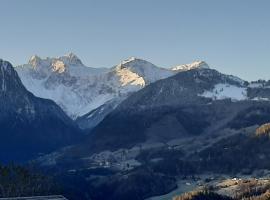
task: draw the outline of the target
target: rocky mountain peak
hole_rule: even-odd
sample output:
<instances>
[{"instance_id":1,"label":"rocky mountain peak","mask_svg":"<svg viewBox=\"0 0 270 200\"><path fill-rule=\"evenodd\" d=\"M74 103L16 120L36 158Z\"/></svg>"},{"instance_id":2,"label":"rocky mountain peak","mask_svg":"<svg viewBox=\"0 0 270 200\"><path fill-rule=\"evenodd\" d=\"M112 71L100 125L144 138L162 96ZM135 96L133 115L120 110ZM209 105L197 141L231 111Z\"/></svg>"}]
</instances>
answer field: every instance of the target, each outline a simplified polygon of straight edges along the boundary
<instances>
[{"instance_id":1,"label":"rocky mountain peak","mask_svg":"<svg viewBox=\"0 0 270 200\"><path fill-rule=\"evenodd\" d=\"M1 92L5 92L11 89L11 88L15 88L19 85L21 84L20 80L17 74L13 68L13 66L8 62L1 59L0 60L0 90ZM16 91L19 92L21 91Z\"/></svg>"},{"instance_id":2,"label":"rocky mountain peak","mask_svg":"<svg viewBox=\"0 0 270 200\"><path fill-rule=\"evenodd\" d=\"M0 69L1 69L0 73L7 72L11 72L12 70L12 65L8 62L1 59L0 60Z\"/></svg>"},{"instance_id":3,"label":"rocky mountain peak","mask_svg":"<svg viewBox=\"0 0 270 200\"><path fill-rule=\"evenodd\" d=\"M36 66L40 64L41 60L41 58L39 56L35 55L31 56L31 57L28 62L28 64L33 65L31 66Z\"/></svg>"},{"instance_id":4,"label":"rocky mountain peak","mask_svg":"<svg viewBox=\"0 0 270 200\"><path fill-rule=\"evenodd\" d=\"M59 60L63 61L66 65L81 65L79 66L83 65L82 61L78 58L79 57L74 54L75 53L70 52L72 53L69 53L63 56L59 57Z\"/></svg>"},{"instance_id":5,"label":"rocky mountain peak","mask_svg":"<svg viewBox=\"0 0 270 200\"><path fill-rule=\"evenodd\" d=\"M208 64L204 61L195 61L189 64L184 64L176 66L171 68L174 71L185 71L193 69L208 69L210 68Z\"/></svg>"},{"instance_id":6,"label":"rocky mountain peak","mask_svg":"<svg viewBox=\"0 0 270 200\"><path fill-rule=\"evenodd\" d=\"M149 62L135 57L130 57L120 62L116 67L116 69L120 70L119 69L127 68L137 65L135 66L141 65L139 66L144 67L146 63L150 63Z\"/></svg>"},{"instance_id":7,"label":"rocky mountain peak","mask_svg":"<svg viewBox=\"0 0 270 200\"><path fill-rule=\"evenodd\" d=\"M84 66L81 60L73 53L70 53L63 56L50 58L50 57L43 59L36 55L32 56L29 60L28 64L32 66L34 69L45 68L52 69L53 72L56 72L61 73L65 71L68 66Z\"/></svg>"}]
</instances>

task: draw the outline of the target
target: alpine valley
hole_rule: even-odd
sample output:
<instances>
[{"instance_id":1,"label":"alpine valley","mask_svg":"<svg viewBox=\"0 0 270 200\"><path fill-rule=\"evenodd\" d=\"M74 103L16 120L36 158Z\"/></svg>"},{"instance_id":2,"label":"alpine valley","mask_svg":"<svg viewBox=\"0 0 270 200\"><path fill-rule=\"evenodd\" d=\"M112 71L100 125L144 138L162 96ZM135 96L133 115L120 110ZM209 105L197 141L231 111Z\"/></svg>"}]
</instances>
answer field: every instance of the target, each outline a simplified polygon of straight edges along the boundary
<instances>
[{"instance_id":1,"label":"alpine valley","mask_svg":"<svg viewBox=\"0 0 270 200\"><path fill-rule=\"evenodd\" d=\"M179 196L174 199L239 199L261 197L268 194L270 187L269 178L270 172L270 81L261 80L249 82L235 76L223 74L201 61L170 67L159 67L145 60L132 57L110 68L97 68L87 67L73 52L63 56L43 59L38 56L32 56L28 63L14 67L8 62L0 59L0 159L2 163L12 162L23 166L33 172L37 171L51 177L60 189L59 193L71 200L145 200L170 199L185 192L196 190L184 196ZM243 187L249 187L244 192Z\"/></svg>"}]
</instances>

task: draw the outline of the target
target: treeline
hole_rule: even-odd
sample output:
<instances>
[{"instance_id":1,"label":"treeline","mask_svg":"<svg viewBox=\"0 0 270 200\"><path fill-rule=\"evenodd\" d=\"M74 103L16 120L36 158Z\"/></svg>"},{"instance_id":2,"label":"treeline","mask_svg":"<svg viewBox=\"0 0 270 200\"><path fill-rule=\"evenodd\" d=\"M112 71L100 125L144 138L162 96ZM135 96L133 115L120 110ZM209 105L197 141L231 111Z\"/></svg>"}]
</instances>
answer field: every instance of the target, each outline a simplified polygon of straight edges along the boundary
<instances>
[{"instance_id":1,"label":"treeline","mask_svg":"<svg viewBox=\"0 0 270 200\"><path fill-rule=\"evenodd\" d=\"M172 156L162 156L162 153L152 156L146 155L146 153L139 157L141 162L147 162L147 160L158 158L163 158L154 162L148 162L147 166L151 168L154 172L161 173L170 176L187 176L211 172L216 173L236 174L237 173L250 174L257 170L269 169L270 163L270 137L256 137L255 135L249 136L242 134L238 134L227 138L223 139L199 152L196 152L187 157L175 150L169 150L172 152ZM179 156L174 156L174 154Z\"/></svg>"},{"instance_id":2,"label":"treeline","mask_svg":"<svg viewBox=\"0 0 270 200\"><path fill-rule=\"evenodd\" d=\"M198 190L200 191L194 191L186 193L180 196L174 197L173 200L234 200L233 198L221 195L207 190L201 190L203 191Z\"/></svg>"},{"instance_id":3,"label":"treeline","mask_svg":"<svg viewBox=\"0 0 270 200\"><path fill-rule=\"evenodd\" d=\"M270 192L268 189L266 192L260 195L256 196L251 193L245 197L234 197L234 198L218 194L214 192L197 191L193 191L188 193L186 193L180 196L174 197L173 200L269 200L270 198Z\"/></svg>"},{"instance_id":4,"label":"treeline","mask_svg":"<svg viewBox=\"0 0 270 200\"><path fill-rule=\"evenodd\" d=\"M31 196L44 195L59 194L60 190L60 188L56 185L51 177L48 177L38 173L31 172L31 170L25 168L20 166L15 165L11 164L13 165L4 166L0 166L0 196L1 198L6 197L12 197Z\"/></svg>"},{"instance_id":5,"label":"treeline","mask_svg":"<svg viewBox=\"0 0 270 200\"><path fill-rule=\"evenodd\" d=\"M213 186L208 188L208 187L202 188L204 189L199 189L189 192L183 194L175 197L174 196L173 200L223 200L269 200L270 198L270 184L269 182L261 181L256 180L258 179L255 179L251 180L243 180L238 182L234 184L234 188L231 188L231 196L225 196L217 193ZM227 191L228 189L231 186L228 186Z\"/></svg>"}]
</instances>

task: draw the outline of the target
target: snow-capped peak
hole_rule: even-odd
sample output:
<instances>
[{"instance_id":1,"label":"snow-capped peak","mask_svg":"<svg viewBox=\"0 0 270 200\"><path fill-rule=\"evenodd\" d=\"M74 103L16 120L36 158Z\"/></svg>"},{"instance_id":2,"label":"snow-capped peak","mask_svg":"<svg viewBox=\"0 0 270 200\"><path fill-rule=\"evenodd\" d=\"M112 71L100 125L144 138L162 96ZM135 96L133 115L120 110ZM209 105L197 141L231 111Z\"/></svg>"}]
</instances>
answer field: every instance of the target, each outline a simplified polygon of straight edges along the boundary
<instances>
[{"instance_id":1,"label":"snow-capped peak","mask_svg":"<svg viewBox=\"0 0 270 200\"><path fill-rule=\"evenodd\" d=\"M35 55L31 56L31 57L28 62L28 64L32 65L33 67L39 65L41 61L41 58L39 56Z\"/></svg>"},{"instance_id":2,"label":"snow-capped peak","mask_svg":"<svg viewBox=\"0 0 270 200\"><path fill-rule=\"evenodd\" d=\"M171 70L176 71L185 71L193 69L209 69L209 68L208 64L204 61L197 61L193 62L189 64L185 64L176 66L171 68Z\"/></svg>"},{"instance_id":3,"label":"snow-capped peak","mask_svg":"<svg viewBox=\"0 0 270 200\"><path fill-rule=\"evenodd\" d=\"M132 73L127 73L128 71L133 73L132 77L135 77L135 73L138 79L139 77L141 81L135 81L141 84L138 85L143 85L151 83L161 79L166 78L176 73L169 69L161 68L145 60L134 57L131 57L123 61L118 65L117 65L115 69L118 74L121 74L125 76L129 75ZM123 70L127 71L124 73L118 73ZM143 78L144 82L141 82ZM127 79L126 76L125 79Z\"/></svg>"},{"instance_id":4,"label":"snow-capped peak","mask_svg":"<svg viewBox=\"0 0 270 200\"><path fill-rule=\"evenodd\" d=\"M145 66L145 63L149 63L149 62L142 59L141 59L134 57L129 57L129 58L122 61L116 66L116 69L128 68L135 65Z\"/></svg>"},{"instance_id":5,"label":"snow-capped peak","mask_svg":"<svg viewBox=\"0 0 270 200\"><path fill-rule=\"evenodd\" d=\"M29 60L28 64L30 64L33 68L37 68L39 66L52 66L53 71L55 71L55 68L59 68L60 65L63 70L63 67L72 65L73 66L83 66L83 64L81 60L73 53L68 53L70 54L66 54L66 55L53 58L48 57L44 59L43 59L36 55L32 56ZM57 69L56 71L58 71Z\"/></svg>"},{"instance_id":6,"label":"snow-capped peak","mask_svg":"<svg viewBox=\"0 0 270 200\"><path fill-rule=\"evenodd\" d=\"M16 70L27 89L37 96L40 97L54 100L68 115L74 118L83 115L105 103L107 101L128 95L129 93L137 91L147 85L161 79L169 77L178 73L180 71L159 67L145 60L135 57L131 57L121 62L117 65L111 68L93 68L85 66L77 56L73 53L71 53L58 57L53 57L41 58L37 56L32 56L28 64L16 67ZM185 66L185 70L198 67L207 68L208 66L205 62L199 61L187 65L182 65L182 69Z\"/></svg>"},{"instance_id":7,"label":"snow-capped peak","mask_svg":"<svg viewBox=\"0 0 270 200\"><path fill-rule=\"evenodd\" d=\"M74 53L70 52L72 53L69 53L65 55L58 58L58 59L62 61L66 64L71 65L83 65L82 61L78 58L79 57L74 54Z\"/></svg>"},{"instance_id":8,"label":"snow-capped peak","mask_svg":"<svg viewBox=\"0 0 270 200\"><path fill-rule=\"evenodd\" d=\"M127 59L122 61L120 64L120 65L124 65L128 63L136 60L141 60L135 57L131 57Z\"/></svg>"}]
</instances>

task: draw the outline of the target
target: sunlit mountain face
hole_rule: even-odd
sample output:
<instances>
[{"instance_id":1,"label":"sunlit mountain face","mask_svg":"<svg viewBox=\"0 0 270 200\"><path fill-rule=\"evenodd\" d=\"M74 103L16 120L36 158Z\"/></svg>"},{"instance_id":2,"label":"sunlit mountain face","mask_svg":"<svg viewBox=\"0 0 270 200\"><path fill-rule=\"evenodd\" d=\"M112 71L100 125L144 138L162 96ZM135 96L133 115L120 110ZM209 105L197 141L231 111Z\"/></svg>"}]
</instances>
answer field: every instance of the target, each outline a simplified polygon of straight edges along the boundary
<instances>
[{"instance_id":1,"label":"sunlit mountain face","mask_svg":"<svg viewBox=\"0 0 270 200\"><path fill-rule=\"evenodd\" d=\"M93 127L91 121L99 121L104 118L92 113L104 105L111 105L109 111L102 111L104 116L108 114L108 112L131 94L156 81L162 79L169 77L179 72L197 68L208 68L205 62L199 61L189 64L181 65L170 68L164 68L158 67L147 61L133 57L131 57L110 68L93 68L85 66L81 60L74 53L70 53L66 55L54 58L47 58L43 59L37 56L32 56L27 64L21 65L15 68L27 89L35 95L39 97L53 100L73 119L77 118L82 128L89 128ZM89 116L94 119L89 120Z\"/></svg>"}]
</instances>

